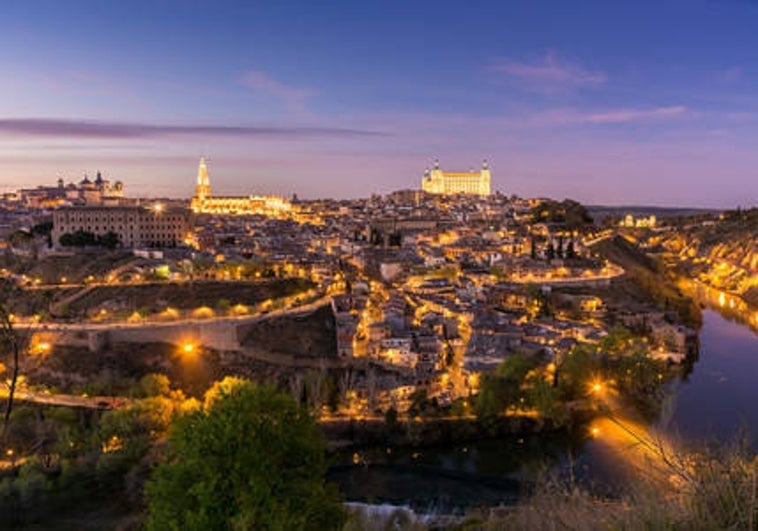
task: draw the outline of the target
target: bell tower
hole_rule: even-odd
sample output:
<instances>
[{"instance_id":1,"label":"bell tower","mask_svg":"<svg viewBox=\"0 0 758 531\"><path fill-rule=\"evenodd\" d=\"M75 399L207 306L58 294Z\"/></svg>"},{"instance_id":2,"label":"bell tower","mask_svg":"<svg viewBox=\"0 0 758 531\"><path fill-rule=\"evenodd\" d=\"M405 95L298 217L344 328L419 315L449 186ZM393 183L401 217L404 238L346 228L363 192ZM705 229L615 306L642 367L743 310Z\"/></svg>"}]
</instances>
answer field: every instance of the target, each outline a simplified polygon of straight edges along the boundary
<instances>
[{"instance_id":1,"label":"bell tower","mask_svg":"<svg viewBox=\"0 0 758 531\"><path fill-rule=\"evenodd\" d=\"M198 169L196 191L195 198L200 201L210 198L211 194L209 176L205 160L205 157L201 157Z\"/></svg>"}]
</instances>

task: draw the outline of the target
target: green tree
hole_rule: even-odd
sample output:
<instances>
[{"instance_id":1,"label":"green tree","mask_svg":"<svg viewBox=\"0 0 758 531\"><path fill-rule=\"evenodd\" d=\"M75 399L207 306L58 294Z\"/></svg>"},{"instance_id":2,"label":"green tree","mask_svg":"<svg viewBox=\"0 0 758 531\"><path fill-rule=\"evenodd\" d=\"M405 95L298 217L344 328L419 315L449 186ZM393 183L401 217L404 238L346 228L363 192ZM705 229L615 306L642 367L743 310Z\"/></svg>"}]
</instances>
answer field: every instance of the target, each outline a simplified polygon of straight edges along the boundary
<instances>
[{"instance_id":1,"label":"green tree","mask_svg":"<svg viewBox=\"0 0 758 531\"><path fill-rule=\"evenodd\" d=\"M324 439L313 419L292 398L267 386L257 386L249 382L227 379L209 391L203 408L177 419L169 434L166 460L157 466L146 488L149 504L148 530L261 529L337 529L344 523L344 515L336 490L324 483L326 467Z\"/></svg>"},{"instance_id":2,"label":"green tree","mask_svg":"<svg viewBox=\"0 0 758 531\"><path fill-rule=\"evenodd\" d=\"M483 374L480 379L479 393L474 403L475 413L480 422L484 424L487 429L493 429L498 417L504 414L507 408L520 404L523 397L522 387L529 372L536 367L536 363L518 351L504 359L494 372Z\"/></svg>"},{"instance_id":3,"label":"green tree","mask_svg":"<svg viewBox=\"0 0 758 531\"><path fill-rule=\"evenodd\" d=\"M37 224L33 226L31 230L31 234L35 236L47 236L51 233L53 226L52 221L46 221Z\"/></svg>"},{"instance_id":4,"label":"green tree","mask_svg":"<svg viewBox=\"0 0 758 531\"><path fill-rule=\"evenodd\" d=\"M97 245L105 247L109 249L115 249L120 243L119 235L112 231L109 231L103 235L96 238Z\"/></svg>"},{"instance_id":5,"label":"green tree","mask_svg":"<svg viewBox=\"0 0 758 531\"><path fill-rule=\"evenodd\" d=\"M600 371L600 364L593 347L584 345L576 345L566 356L557 368L557 374L556 379L559 395L563 400L572 400L584 397L588 392L588 388L593 377L597 376Z\"/></svg>"}]
</instances>

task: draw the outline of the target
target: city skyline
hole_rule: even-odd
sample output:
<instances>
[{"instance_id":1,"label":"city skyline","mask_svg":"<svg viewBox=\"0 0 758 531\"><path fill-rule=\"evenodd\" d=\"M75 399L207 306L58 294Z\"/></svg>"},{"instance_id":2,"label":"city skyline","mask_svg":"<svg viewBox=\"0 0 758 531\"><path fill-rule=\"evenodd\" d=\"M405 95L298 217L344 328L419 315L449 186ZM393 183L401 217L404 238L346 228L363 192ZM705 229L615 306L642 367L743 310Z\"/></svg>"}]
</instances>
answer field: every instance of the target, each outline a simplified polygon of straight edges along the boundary
<instances>
[{"instance_id":1,"label":"city skyline","mask_svg":"<svg viewBox=\"0 0 758 531\"><path fill-rule=\"evenodd\" d=\"M255 6L229 1L215 8L201 2L104 4L85 2L15 2L6 4L0 26L0 60L7 79L0 89L0 189L54 183L58 176L70 181L99 171L125 182L129 195L192 196L198 157L207 155L215 189L224 194L268 194L350 198L420 186L422 173L437 157L447 170L466 170L487 158L492 165L492 190L523 196L570 197L590 204L639 204L723 208L754 205L758 197L758 156L753 147L758 139L758 62L758 6L748 1L706 1L610 6L602 2L557 3L538 2L523 6L480 3L461 10L452 3L340 3L324 6L301 3Z\"/></svg>"}]
</instances>

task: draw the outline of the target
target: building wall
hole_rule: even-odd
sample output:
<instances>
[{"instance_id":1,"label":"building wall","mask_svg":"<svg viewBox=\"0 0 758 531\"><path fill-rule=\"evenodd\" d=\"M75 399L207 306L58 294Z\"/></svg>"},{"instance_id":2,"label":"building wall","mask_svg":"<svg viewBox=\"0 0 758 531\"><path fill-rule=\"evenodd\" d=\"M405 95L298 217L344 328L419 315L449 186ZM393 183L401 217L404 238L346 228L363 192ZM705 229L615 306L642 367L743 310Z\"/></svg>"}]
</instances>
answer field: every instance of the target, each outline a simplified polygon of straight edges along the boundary
<instances>
[{"instance_id":1,"label":"building wall","mask_svg":"<svg viewBox=\"0 0 758 531\"><path fill-rule=\"evenodd\" d=\"M442 172L437 162L433 170L426 172L422 180L422 188L424 192L435 194L459 194L482 195L490 195L491 181L491 174L486 162L480 172Z\"/></svg>"},{"instance_id":2,"label":"building wall","mask_svg":"<svg viewBox=\"0 0 758 531\"><path fill-rule=\"evenodd\" d=\"M97 236L102 236L109 232L115 232L124 247L171 247L183 244L190 231L190 221L189 212L180 209L158 212L141 207L70 207L59 209L53 212L53 223L52 238L54 246L61 249L60 238L63 234L81 231L91 232Z\"/></svg>"},{"instance_id":3,"label":"building wall","mask_svg":"<svg viewBox=\"0 0 758 531\"><path fill-rule=\"evenodd\" d=\"M198 213L240 215L276 215L292 211L291 204L285 199L275 196L224 197L206 197L202 198L195 196L191 202L191 208L193 212Z\"/></svg>"}]
</instances>

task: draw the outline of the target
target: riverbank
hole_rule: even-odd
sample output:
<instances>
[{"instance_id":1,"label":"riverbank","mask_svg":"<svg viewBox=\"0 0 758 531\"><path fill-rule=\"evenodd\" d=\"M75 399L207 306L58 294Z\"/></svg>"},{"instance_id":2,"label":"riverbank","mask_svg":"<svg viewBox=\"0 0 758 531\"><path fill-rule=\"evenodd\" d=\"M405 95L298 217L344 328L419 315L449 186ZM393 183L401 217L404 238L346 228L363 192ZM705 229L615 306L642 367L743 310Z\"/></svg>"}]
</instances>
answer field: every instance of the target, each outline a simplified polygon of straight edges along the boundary
<instances>
[{"instance_id":1,"label":"riverbank","mask_svg":"<svg viewBox=\"0 0 758 531\"><path fill-rule=\"evenodd\" d=\"M402 419L388 422L383 418L373 418L327 419L319 422L327 439L327 446L330 451L343 451L347 449L378 446L399 447L421 447L463 443L483 439L510 436L526 436L563 431L589 422L597 413L596 409L588 403L580 406L574 404L570 407L567 421L557 422L552 419L527 414L521 415L504 415L484 423L474 416Z\"/></svg>"},{"instance_id":2,"label":"riverbank","mask_svg":"<svg viewBox=\"0 0 758 531\"><path fill-rule=\"evenodd\" d=\"M451 513L461 516L482 512L484 521L490 509L507 503L520 505L507 510L506 523L516 521L539 508L553 515L573 513L573 506L565 504L566 491L550 497L539 493L533 498L528 486L556 478L558 485L576 485L582 493L575 511L582 514L581 522L598 521L590 516L598 511L618 519L637 517L627 504L605 513L609 503L596 501L623 498L641 470L630 470L626 452L620 454L611 446L610 433L591 433L589 425L583 429L550 431L545 427L533 435L514 435L424 446L399 447L377 444L373 447L347 449L332 455L335 466L330 473L330 481L337 483L347 500L372 504L388 503L412 508L417 515ZM658 420L651 425L680 448L696 450L708 442L720 441L727 450L742 425L756 441L758 430L758 412L754 407L754 375L758 369L758 336L748 328L712 310L704 310L700 355L689 372L673 383ZM637 500L634 506L651 507L651 500ZM661 498L660 516L666 516L666 508Z\"/></svg>"},{"instance_id":3,"label":"riverbank","mask_svg":"<svg viewBox=\"0 0 758 531\"><path fill-rule=\"evenodd\" d=\"M750 327L754 332L758 333L758 303L752 302L741 295L720 290L701 281L687 278L678 278L678 284L681 290L695 300L702 306L716 311L726 318L735 320Z\"/></svg>"}]
</instances>

